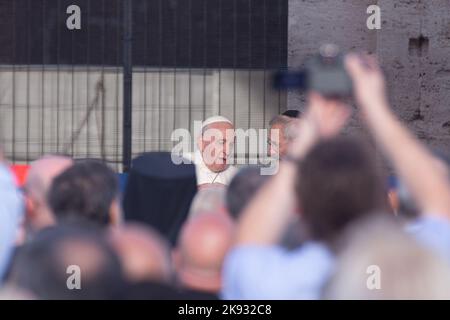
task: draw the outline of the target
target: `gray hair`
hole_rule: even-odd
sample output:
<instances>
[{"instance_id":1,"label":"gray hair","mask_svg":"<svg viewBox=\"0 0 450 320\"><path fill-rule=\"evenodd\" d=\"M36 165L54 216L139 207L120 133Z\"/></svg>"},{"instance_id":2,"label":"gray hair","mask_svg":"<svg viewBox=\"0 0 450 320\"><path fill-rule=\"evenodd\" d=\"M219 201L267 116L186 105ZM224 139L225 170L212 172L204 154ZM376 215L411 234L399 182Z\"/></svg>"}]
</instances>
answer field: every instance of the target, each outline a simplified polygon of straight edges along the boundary
<instances>
[{"instance_id":1,"label":"gray hair","mask_svg":"<svg viewBox=\"0 0 450 320\"><path fill-rule=\"evenodd\" d=\"M276 125L280 125L282 128L283 134L285 138L289 140L293 140L296 136L296 126L298 123L298 119L289 117L284 115L276 115L269 123L270 127L272 127Z\"/></svg>"},{"instance_id":2,"label":"gray hair","mask_svg":"<svg viewBox=\"0 0 450 320\"><path fill-rule=\"evenodd\" d=\"M223 187L219 187L211 186L211 187L198 191L192 202L188 215L189 219L193 218L204 213L215 213L219 210L225 207L226 189Z\"/></svg>"},{"instance_id":3,"label":"gray hair","mask_svg":"<svg viewBox=\"0 0 450 320\"><path fill-rule=\"evenodd\" d=\"M450 299L450 269L445 260L418 244L414 238L403 230L393 219L377 217L352 226L343 248L340 252L336 267L336 272L325 290L326 299L411 299ZM370 270L377 270L379 277L380 288L368 288L371 275Z\"/></svg>"}]
</instances>

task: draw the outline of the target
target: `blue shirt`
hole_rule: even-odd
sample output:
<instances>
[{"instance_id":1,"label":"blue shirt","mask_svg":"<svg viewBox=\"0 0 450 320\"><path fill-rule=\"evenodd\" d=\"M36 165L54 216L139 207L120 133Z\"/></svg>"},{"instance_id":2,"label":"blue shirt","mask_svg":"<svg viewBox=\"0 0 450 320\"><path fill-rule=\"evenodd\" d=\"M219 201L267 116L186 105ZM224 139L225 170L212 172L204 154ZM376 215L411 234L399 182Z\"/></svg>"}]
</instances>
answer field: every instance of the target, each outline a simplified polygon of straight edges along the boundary
<instances>
[{"instance_id":1,"label":"blue shirt","mask_svg":"<svg viewBox=\"0 0 450 320\"><path fill-rule=\"evenodd\" d=\"M431 215L427 215L418 219L406 227L406 231L414 236L417 241L450 263L450 221L446 219Z\"/></svg>"},{"instance_id":2,"label":"blue shirt","mask_svg":"<svg viewBox=\"0 0 450 320\"><path fill-rule=\"evenodd\" d=\"M232 250L225 260L223 275L222 299L242 300L253 299L269 300L320 299L323 288L333 271L335 259L333 255L327 247L319 243L308 243L293 251L288 251L278 246L239 246ZM422 244L450 262L450 221L429 216L425 216L407 227L406 231L410 233Z\"/></svg>"},{"instance_id":3,"label":"blue shirt","mask_svg":"<svg viewBox=\"0 0 450 320\"><path fill-rule=\"evenodd\" d=\"M321 290L332 271L334 259L329 250L323 245L311 242L303 245L298 249L291 251L275 246L271 247L257 246L243 246L235 248L226 259L224 267L222 298L235 300L256 299L266 300L285 299L320 299Z\"/></svg>"},{"instance_id":4,"label":"blue shirt","mask_svg":"<svg viewBox=\"0 0 450 320\"><path fill-rule=\"evenodd\" d=\"M23 212L23 205L21 196L15 185L13 177L11 173L7 167L1 164L0 165L0 280L3 275L8 264L13 250L17 230L21 220Z\"/></svg>"}]
</instances>

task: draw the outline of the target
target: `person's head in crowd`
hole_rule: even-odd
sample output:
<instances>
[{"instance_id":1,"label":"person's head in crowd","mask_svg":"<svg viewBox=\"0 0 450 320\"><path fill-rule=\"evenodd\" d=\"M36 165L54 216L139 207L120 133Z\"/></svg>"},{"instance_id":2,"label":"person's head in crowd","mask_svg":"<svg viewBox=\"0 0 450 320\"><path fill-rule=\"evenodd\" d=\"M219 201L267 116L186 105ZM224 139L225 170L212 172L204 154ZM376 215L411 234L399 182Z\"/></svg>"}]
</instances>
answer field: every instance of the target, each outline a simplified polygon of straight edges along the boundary
<instances>
[{"instance_id":1,"label":"person's head in crowd","mask_svg":"<svg viewBox=\"0 0 450 320\"><path fill-rule=\"evenodd\" d=\"M194 218L201 214L206 213L220 213L227 214L225 199L226 193L226 188L222 186L215 185L210 187L199 190L195 196L192 202L189 212L189 219Z\"/></svg>"},{"instance_id":2,"label":"person's head in crowd","mask_svg":"<svg viewBox=\"0 0 450 320\"><path fill-rule=\"evenodd\" d=\"M239 218L240 214L256 193L269 178L270 176L261 174L261 169L257 166L248 166L239 170L232 180L226 192L226 204L229 214L235 219Z\"/></svg>"},{"instance_id":3,"label":"person's head in crowd","mask_svg":"<svg viewBox=\"0 0 450 320\"><path fill-rule=\"evenodd\" d=\"M291 109L292 110L288 110L282 113L283 116L286 116L290 118L299 118L301 114L299 110L295 110Z\"/></svg>"},{"instance_id":4,"label":"person's head in crowd","mask_svg":"<svg viewBox=\"0 0 450 320\"><path fill-rule=\"evenodd\" d=\"M412 236L405 233L403 228L386 214L371 217L363 220L349 228L343 247L339 251L335 273L324 289L324 299L360 299L364 300L407 299L450 299L450 267L446 262L424 247L418 244Z\"/></svg>"},{"instance_id":5,"label":"person's head in crowd","mask_svg":"<svg viewBox=\"0 0 450 320\"><path fill-rule=\"evenodd\" d=\"M114 172L105 164L99 161L91 160L84 160L76 163L53 180L48 197L49 204L58 222L71 223L87 223L99 226L114 226L120 224L121 218L121 210L119 198L119 191L118 180Z\"/></svg>"},{"instance_id":6,"label":"person's head in crowd","mask_svg":"<svg viewBox=\"0 0 450 320\"><path fill-rule=\"evenodd\" d=\"M154 230L148 227L136 224L126 225L110 230L109 238L121 261L124 273L130 283L149 282L160 282L169 283L172 279L171 255L168 243Z\"/></svg>"},{"instance_id":7,"label":"person's head in crowd","mask_svg":"<svg viewBox=\"0 0 450 320\"><path fill-rule=\"evenodd\" d=\"M119 259L102 234L95 228L68 226L56 226L45 229L36 235L34 239L20 248L13 262L9 276L7 280L10 285L30 292L39 299L118 299L123 292L124 284L125 283Z\"/></svg>"},{"instance_id":8,"label":"person's head in crowd","mask_svg":"<svg viewBox=\"0 0 450 320\"><path fill-rule=\"evenodd\" d=\"M340 235L350 223L372 212L387 209L387 203L385 189L379 171L376 166L373 155L363 143L355 139L346 137L335 137L320 142L312 148L304 160L299 163L296 191L302 217L309 228L308 232L313 240L324 242L330 245L336 242Z\"/></svg>"},{"instance_id":9,"label":"person's head in crowd","mask_svg":"<svg viewBox=\"0 0 450 320\"><path fill-rule=\"evenodd\" d=\"M295 137L296 130L295 129L298 119L294 118L284 115L278 115L271 120L269 124L270 128L268 140L268 150L271 157L283 158L288 152L288 147L290 143Z\"/></svg>"},{"instance_id":10,"label":"person's head in crowd","mask_svg":"<svg viewBox=\"0 0 450 320\"><path fill-rule=\"evenodd\" d=\"M207 168L213 172L218 173L226 170L229 166L229 158L233 151L235 138L234 125L229 119L221 116L215 116L205 120L202 125L201 132L198 141L198 148L201 153L203 161Z\"/></svg>"},{"instance_id":11,"label":"person's head in crowd","mask_svg":"<svg viewBox=\"0 0 450 320\"><path fill-rule=\"evenodd\" d=\"M181 233L177 248L174 252L174 265L176 269L178 282L184 287L193 290L214 293L220 292L222 280L221 275L223 262L226 255L232 245L234 229L231 219L225 215L210 213L212 214L202 214L193 219L188 221L184 226Z\"/></svg>"},{"instance_id":12,"label":"person's head in crowd","mask_svg":"<svg viewBox=\"0 0 450 320\"><path fill-rule=\"evenodd\" d=\"M59 175L73 164L73 160L68 157L54 155L56 156L45 156L31 163L24 187L26 213L25 218L25 225L29 230L37 231L43 228L53 225L56 222L54 216L48 204L47 199L48 192L51 186L53 179Z\"/></svg>"}]
</instances>

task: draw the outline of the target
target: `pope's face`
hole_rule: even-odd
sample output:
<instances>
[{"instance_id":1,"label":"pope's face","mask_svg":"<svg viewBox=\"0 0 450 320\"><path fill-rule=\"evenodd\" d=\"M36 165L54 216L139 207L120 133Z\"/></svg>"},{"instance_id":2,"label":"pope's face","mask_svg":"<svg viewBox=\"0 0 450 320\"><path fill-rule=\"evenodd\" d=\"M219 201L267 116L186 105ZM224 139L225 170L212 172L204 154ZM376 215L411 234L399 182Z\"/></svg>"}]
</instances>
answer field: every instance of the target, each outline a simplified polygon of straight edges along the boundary
<instances>
[{"instance_id":1,"label":"pope's face","mask_svg":"<svg viewBox=\"0 0 450 320\"><path fill-rule=\"evenodd\" d=\"M203 132L200 140L199 147L205 164L212 172L221 172L227 169L230 155L234 147L235 134L233 125L226 122L219 122L209 125Z\"/></svg>"}]
</instances>

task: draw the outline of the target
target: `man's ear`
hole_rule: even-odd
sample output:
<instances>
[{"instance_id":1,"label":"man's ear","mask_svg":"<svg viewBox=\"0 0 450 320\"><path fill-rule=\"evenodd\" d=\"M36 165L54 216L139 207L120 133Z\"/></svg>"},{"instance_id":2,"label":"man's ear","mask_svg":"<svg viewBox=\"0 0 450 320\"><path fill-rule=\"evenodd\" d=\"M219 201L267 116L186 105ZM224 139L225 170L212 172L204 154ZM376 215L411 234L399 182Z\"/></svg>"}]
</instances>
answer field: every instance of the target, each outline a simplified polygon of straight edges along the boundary
<instances>
[{"instance_id":1,"label":"man's ear","mask_svg":"<svg viewBox=\"0 0 450 320\"><path fill-rule=\"evenodd\" d=\"M122 211L119 199L117 198L115 199L114 199L110 206L109 215L110 225L114 227L121 225L122 221Z\"/></svg>"},{"instance_id":2,"label":"man's ear","mask_svg":"<svg viewBox=\"0 0 450 320\"><path fill-rule=\"evenodd\" d=\"M197 144L198 150L202 153L204 149L203 135L201 134L200 134L197 139Z\"/></svg>"},{"instance_id":3,"label":"man's ear","mask_svg":"<svg viewBox=\"0 0 450 320\"><path fill-rule=\"evenodd\" d=\"M30 197L30 196L26 195L23 197L24 201L25 211L26 219L33 219L35 215L36 205L35 201Z\"/></svg>"}]
</instances>

